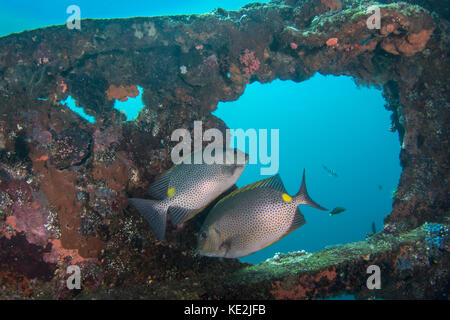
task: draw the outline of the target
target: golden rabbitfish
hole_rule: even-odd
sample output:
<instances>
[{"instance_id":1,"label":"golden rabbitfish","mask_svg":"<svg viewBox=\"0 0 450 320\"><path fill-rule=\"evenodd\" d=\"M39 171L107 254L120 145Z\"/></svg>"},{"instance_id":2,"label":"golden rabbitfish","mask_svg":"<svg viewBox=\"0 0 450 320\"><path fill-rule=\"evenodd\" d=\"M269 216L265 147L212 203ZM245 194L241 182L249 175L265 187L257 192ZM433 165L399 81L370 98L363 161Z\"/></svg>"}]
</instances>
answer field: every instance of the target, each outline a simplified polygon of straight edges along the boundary
<instances>
[{"instance_id":1,"label":"golden rabbitfish","mask_svg":"<svg viewBox=\"0 0 450 320\"><path fill-rule=\"evenodd\" d=\"M155 181L149 188L149 194L154 198L160 200L153 200L130 198L129 200L146 219L154 231L159 240L163 239L165 235L167 214L169 212L173 224L178 225L188 220L194 216L229 188L233 186L242 173L248 161L248 155L237 149L225 149L223 153L224 161L210 164L181 163L174 166L164 175ZM197 153L203 152L203 150L198 150L187 156L194 160ZM244 158L244 162L239 160Z\"/></svg>"},{"instance_id":2,"label":"golden rabbitfish","mask_svg":"<svg viewBox=\"0 0 450 320\"><path fill-rule=\"evenodd\" d=\"M205 256L216 257L237 258L247 256L272 244L304 224L305 220L298 206L304 204L326 211L327 210L313 201L307 193L305 181L305 172L303 172L302 184L299 192L293 197L287 194L279 175L260 181L237 190L222 199L212 208L201 229L198 238L198 253Z\"/></svg>"}]
</instances>

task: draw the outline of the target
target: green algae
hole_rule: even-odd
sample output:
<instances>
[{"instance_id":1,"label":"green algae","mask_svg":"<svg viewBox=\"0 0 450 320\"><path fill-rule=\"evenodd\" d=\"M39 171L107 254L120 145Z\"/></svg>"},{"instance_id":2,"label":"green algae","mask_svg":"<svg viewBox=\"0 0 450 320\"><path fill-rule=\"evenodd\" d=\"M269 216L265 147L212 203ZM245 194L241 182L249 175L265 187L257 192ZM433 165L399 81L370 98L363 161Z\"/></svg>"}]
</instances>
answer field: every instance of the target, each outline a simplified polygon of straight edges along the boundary
<instances>
[{"instance_id":1,"label":"green algae","mask_svg":"<svg viewBox=\"0 0 450 320\"><path fill-rule=\"evenodd\" d=\"M318 272L329 268L335 266L361 259L368 256L372 257L385 254L402 245L410 244L415 245L419 244L424 247L426 232L424 225L407 233L396 235L382 233L376 234L363 241L356 242L337 246L317 252L300 254L296 253L283 254L274 260L273 258L267 260L259 264L245 267L233 274L230 278L230 282L239 281L245 281L250 283L268 280L280 279L293 274L310 273Z\"/></svg>"}]
</instances>

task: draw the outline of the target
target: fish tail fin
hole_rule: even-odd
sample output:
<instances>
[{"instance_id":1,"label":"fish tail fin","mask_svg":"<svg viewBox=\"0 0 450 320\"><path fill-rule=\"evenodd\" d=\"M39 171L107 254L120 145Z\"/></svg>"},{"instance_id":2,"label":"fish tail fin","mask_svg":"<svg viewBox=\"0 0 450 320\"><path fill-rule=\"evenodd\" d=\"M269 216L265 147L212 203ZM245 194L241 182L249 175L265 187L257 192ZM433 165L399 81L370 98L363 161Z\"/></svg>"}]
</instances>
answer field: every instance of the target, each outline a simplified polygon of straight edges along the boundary
<instances>
[{"instance_id":1,"label":"fish tail fin","mask_svg":"<svg viewBox=\"0 0 450 320\"><path fill-rule=\"evenodd\" d=\"M129 201L148 222L155 233L158 240L162 240L165 236L168 206L163 205L162 201L132 198L130 198Z\"/></svg>"},{"instance_id":2,"label":"fish tail fin","mask_svg":"<svg viewBox=\"0 0 450 320\"><path fill-rule=\"evenodd\" d=\"M327 209L321 206L314 201L308 194L306 186L305 177L305 168L303 171L303 176L301 186L299 191L294 198L294 200L299 204L297 205L304 204L305 204L320 210L324 211L328 211Z\"/></svg>"}]
</instances>

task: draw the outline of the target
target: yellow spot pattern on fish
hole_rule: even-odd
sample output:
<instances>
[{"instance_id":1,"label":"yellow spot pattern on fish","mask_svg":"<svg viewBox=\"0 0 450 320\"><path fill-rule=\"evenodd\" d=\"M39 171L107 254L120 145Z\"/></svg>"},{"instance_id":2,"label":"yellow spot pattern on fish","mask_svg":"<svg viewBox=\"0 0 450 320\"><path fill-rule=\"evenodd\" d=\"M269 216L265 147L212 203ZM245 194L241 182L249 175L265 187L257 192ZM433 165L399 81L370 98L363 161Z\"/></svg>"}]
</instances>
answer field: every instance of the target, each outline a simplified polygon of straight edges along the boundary
<instances>
[{"instance_id":1,"label":"yellow spot pattern on fish","mask_svg":"<svg viewBox=\"0 0 450 320\"><path fill-rule=\"evenodd\" d=\"M236 208L241 213L237 216L231 216L224 220L222 224L215 226L223 239L231 238L237 234L242 236L233 244L241 249L251 247L256 242L261 243L261 248L269 245L277 241L281 237L286 234L292 224L294 218L296 205L285 207L284 202L274 203L273 198L277 196L273 194L274 190L268 190L261 190L251 198L246 198L245 204ZM285 202L289 202L293 199L285 193L283 194L278 193L278 197L282 197ZM285 198L284 194L289 197L289 201Z\"/></svg>"},{"instance_id":2,"label":"yellow spot pattern on fish","mask_svg":"<svg viewBox=\"0 0 450 320\"><path fill-rule=\"evenodd\" d=\"M169 198L173 196L175 192L175 188L169 188L167 192L167 194Z\"/></svg>"},{"instance_id":3,"label":"yellow spot pattern on fish","mask_svg":"<svg viewBox=\"0 0 450 320\"><path fill-rule=\"evenodd\" d=\"M285 202L289 202L292 201L292 197L285 193L281 195L283 196L282 197Z\"/></svg>"}]
</instances>

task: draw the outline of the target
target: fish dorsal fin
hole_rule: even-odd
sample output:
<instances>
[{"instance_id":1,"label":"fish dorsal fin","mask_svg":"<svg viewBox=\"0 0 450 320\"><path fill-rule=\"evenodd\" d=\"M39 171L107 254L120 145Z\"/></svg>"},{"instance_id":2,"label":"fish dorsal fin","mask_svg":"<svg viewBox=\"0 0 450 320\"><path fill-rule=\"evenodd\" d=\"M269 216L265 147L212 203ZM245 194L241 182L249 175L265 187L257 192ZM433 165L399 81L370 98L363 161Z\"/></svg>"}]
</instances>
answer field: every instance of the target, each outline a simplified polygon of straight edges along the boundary
<instances>
[{"instance_id":1,"label":"fish dorsal fin","mask_svg":"<svg viewBox=\"0 0 450 320\"><path fill-rule=\"evenodd\" d=\"M150 186L148 190L148 194L152 197L156 199L161 200L166 199L168 196L168 189L172 172L174 167L173 167L156 179Z\"/></svg>"},{"instance_id":2,"label":"fish dorsal fin","mask_svg":"<svg viewBox=\"0 0 450 320\"><path fill-rule=\"evenodd\" d=\"M243 187L233 192L230 196L235 193L236 193L249 190L267 188L276 190L285 193L286 191L282 182L279 174L276 175L269 178L258 181Z\"/></svg>"},{"instance_id":3,"label":"fish dorsal fin","mask_svg":"<svg viewBox=\"0 0 450 320\"><path fill-rule=\"evenodd\" d=\"M233 197L243 192L255 189L260 189L265 188L272 189L285 193L286 191L282 182L279 174L276 175L266 179L260 180L236 190L232 192L228 195L221 199L217 204L218 205L224 201Z\"/></svg>"},{"instance_id":4,"label":"fish dorsal fin","mask_svg":"<svg viewBox=\"0 0 450 320\"><path fill-rule=\"evenodd\" d=\"M256 188L267 188L279 191L285 194L286 190L279 174L276 174L276 175L266 179L259 181L260 184L254 187L249 188L251 189Z\"/></svg>"},{"instance_id":5,"label":"fish dorsal fin","mask_svg":"<svg viewBox=\"0 0 450 320\"><path fill-rule=\"evenodd\" d=\"M220 248L224 248L225 252L224 257L234 257L229 255L231 249L243 249L245 242L245 236L241 234L238 233L231 236L225 240L223 242L220 246Z\"/></svg>"}]
</instances>

